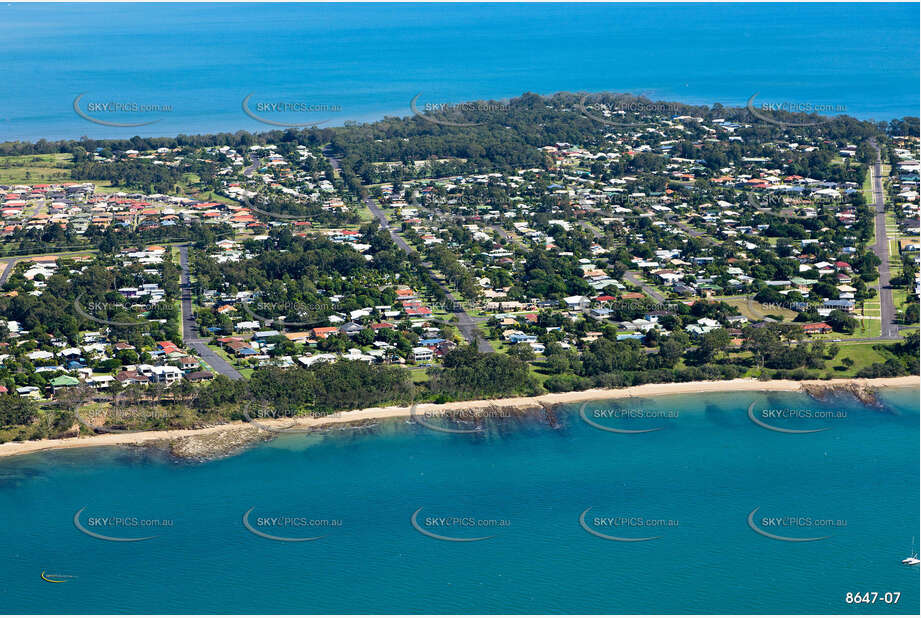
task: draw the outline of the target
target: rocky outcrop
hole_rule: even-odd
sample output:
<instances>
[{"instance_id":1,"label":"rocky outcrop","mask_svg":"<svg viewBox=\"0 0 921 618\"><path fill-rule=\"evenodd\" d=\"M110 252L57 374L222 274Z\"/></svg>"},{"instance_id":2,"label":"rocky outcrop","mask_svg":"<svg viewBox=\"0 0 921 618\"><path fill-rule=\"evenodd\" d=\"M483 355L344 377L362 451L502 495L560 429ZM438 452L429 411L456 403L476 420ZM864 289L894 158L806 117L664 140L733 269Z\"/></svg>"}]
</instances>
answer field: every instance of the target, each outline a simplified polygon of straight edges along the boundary
<instances>
[{"instance_id":1,"label":"rocky outcrop","mask_svg":"<svg viewBox=\"0 0 921 618\"><path fill-rule=\"evenodd\" d=\"M236 427L222 430L176 438L168 442L169 453L174 457L192 461L204 461L229 456L237 453L250 445L267 441L273 439L277 434L254 427Z\"/></svg>"},{"instance_id":2,"label":"rocky outcrop","mask_svg":"<svg viewBox=\"0 0 921 618\"><path fill-rule=\"evenodd\" d=\"M878 396L878 388L869 385L865 383L855 382L847 382L849 383L837 384L805 383L801 386L802 391L817 400L824 401L837 394L847 394L853 396L865 405L875 407L881 406Z\"/></svg>"},{"instance_id":3,"label":"rocky outcrop","mask_svg":"<svg viewBox=\"0 0 921 618\"><path fill-rule=\"evenodd\" d=\"M504 405L499 403L483 406L473 406L469 408L456 408L437 411L437 415L442 418L453 421L470 422L477 422L506 419L522 419L530 417L545 417L550 408L539 402L526 404L510 404ZM433 414L424 410L416 413L422 415Z\"/></svg>"}]
</instances>

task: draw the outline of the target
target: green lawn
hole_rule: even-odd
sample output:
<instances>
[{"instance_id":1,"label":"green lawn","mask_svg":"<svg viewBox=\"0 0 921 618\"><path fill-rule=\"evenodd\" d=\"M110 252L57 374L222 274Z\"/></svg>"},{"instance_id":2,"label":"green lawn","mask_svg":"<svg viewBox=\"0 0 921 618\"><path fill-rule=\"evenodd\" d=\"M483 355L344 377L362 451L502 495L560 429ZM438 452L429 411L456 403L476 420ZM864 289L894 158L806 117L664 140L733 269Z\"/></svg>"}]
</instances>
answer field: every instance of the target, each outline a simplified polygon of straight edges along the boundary
<instances>
[{"instance_id":1,"label":"green lawn","mask_svg":"<svg viewBox=\"0 0 921 618\"><path fill-rule=\"evenodd\" d=\"M865 179L862 189L867 204L873 204L873 200L871 178L871 173L867 173Z\"/></svg>"},{"instance_id":2,"label":"green lawn","mask_svg":"<svg viewBox=\"0 0 921 618\"><path fill-rule=\"evenodd\" d=\"M26 155L6 156L0 157L0 184L29 184L56 181L71 181L69 165L72 156L68 153L60 154Z\"/></svg>"},{"instance_id":3,"label":"green lawn","mask_svg":"<svg viewBox=\"0 0 921 618\"><path fill-rule=\"evenodd\" d=\"M740 314L754 322L758 322L768 315L777 315L782 316L785 320L792 321L797 315L796 311L780 307L764 305L762 303L742 297L723 301L736 308Z\"/></svg>"},{"instance_id":4,"label":"green lawn","mask_svg":"<svg viewBox=\"0 0 921 618\"><path fill-rule=\"evenodd\" d=\"M364 202L350 206L358 215L361 220L361 223L365 223L374 219L374 215L372 214L370 210Z\"/></svg>"},{"instance_id":5,"label":"green lawn","mask_svg":"<svg viewBox=\"0 0 921 618\"><path fill-rule=\"evenodd\" d=\"M849 339L858 339L876 337L881 336L881 321L879 318L879 309L878 304L875 310L876 314L876 318L858 319L858 325L853 334L847 334L838 332L834 332L822 335L813 335L809 339L818 340L822 340L828 342L839 338L845 342ZM874 309L867 307L867 316L872 316Z\"/></svg>"},{"instance_id":6,"label":"green lawn","mask_svg":"<svg viewBox=\"0 0 921 618\"><path fill-rule=\"evenodd\" d=\"M241 369L241 365L234 358L227 354L227 353L222 347L208 344L208 347L225 360L232 366L242 372L246 369ZM249 370L252 372L252 369Z\"/></svg>"},{"instance_id":7,"label":"green lawn","mask_svg":"<svg viewBox=\"0 0 921 618\"><path fill-rule=\"evenodd\" d=\"M904 288L894 288L892 291L894 305L897 311L901 312L909 302L910 295L908 290Z\"/></svg>"},{"instance_id":8,"label":"green lawn","mask_svg":"<svg viewBox=\"0 0 921 618\"><path fill-rule=\"evenodd\" d=\"M885 358L880 353L873 349L873 344L850 343L852 344L842 343L839 351L835 358L826 362L826 368L835 374L835 377L853 377L862 369L878 362L885 362ZM834 367L841 366L844 358L849 358L855 362L850 368L835 371Z\"/></svg>"},{"instance_id":9,"label":"green lawn","mask_svg":"<svg viewBox=\"0 0 921 618\"><path fill-rule=\"evenodd\" d=\"M428 381L429 377L427 372L427 368L423 367L411 366L407 366L407 369L414 384L422 384Z\"/></svg>"}]
</instances>

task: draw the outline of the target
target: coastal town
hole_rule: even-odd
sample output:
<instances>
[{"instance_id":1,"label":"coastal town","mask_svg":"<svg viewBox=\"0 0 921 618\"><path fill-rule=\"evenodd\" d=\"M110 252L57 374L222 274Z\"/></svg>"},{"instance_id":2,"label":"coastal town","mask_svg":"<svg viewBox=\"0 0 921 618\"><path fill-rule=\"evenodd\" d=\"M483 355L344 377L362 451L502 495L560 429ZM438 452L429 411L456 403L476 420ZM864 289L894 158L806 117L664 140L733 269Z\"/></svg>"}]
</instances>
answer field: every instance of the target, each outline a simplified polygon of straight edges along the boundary
<instances>
[{"instance_id":1,"label":"coastal town","mask_svg":"<svg viewBox=\"0 0 921 618\"><path fill-rule=\"evenodd\" d=\"M162 616L637 617L918 615L921 610L921 229L921 2L279 2L26 2L0 4L0 502L5 531L0 572L0 617Z\"/></svg>"},{"instance_id":2,"label":"coastal town","mask_svg":"<svg viewBox=\"0 0 921 618\"><path fill-rule=\"evenodd\" d=\"M740 111L689 108L678 113L627 114L610 102L546 102L561 124L578 116L581 140L524 143L514 157L487 154L479 144L446 147L426 136L463 133L437 125L438 117L402 119L407 137L370 139L356 147L358 129L273 132L233 144L122 144L74 144L67 153L0 156L0 230L4 263L0 265L0 392L9 420L0 422L0 439L17 440L92 431L60 411L60 401L97 401L126 392L187 393L233 389L303 372L357 372L364 386L387 375L380 397L355 400L352 405L573 391L656 382L744 378L804 380L917 374L919 267L919 144L916 131L894 124L886 131L836 122L809 128L767 124ZM47 406L56 411L52 429L20 422ZM290 404L304 412L318 401L316 393ZM343 401L326 392L323 410L342 409Z\"/></svg>"}]
</instances>

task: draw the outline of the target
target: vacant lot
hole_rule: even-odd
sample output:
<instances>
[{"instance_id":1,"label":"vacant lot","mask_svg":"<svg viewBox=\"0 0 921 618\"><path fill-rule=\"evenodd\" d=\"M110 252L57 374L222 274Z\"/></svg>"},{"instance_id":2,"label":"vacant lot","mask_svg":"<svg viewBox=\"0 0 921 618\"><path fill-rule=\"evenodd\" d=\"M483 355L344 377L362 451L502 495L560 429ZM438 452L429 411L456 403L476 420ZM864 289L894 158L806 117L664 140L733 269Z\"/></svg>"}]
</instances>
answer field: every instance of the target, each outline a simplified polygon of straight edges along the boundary
<instances>
[{"instance_id":1,"label":"vacant lot","mask_svg":"<svg viewBox=\"0 0 921 618\"><path fill-rule=\"evenodd\" d=\"M769 315L776 316L782 316L785 321L792 321L797 315L796 311L772 305L766 305L750 299L744 298L736 298L722 301L738 309L739 313L754 322L759 322Z\"/></svg>"}]
</instances>

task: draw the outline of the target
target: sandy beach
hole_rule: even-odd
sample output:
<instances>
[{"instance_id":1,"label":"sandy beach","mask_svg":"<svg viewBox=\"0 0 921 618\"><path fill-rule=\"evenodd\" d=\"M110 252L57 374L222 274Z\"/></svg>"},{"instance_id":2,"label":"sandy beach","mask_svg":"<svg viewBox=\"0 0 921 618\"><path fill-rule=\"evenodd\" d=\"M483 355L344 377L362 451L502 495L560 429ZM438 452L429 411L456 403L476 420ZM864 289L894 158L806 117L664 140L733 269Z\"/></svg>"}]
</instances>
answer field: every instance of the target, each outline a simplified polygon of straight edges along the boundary
<instances>
[{"instance_id":1,"label":"sandy beach","mask_svg":"<svg viewBox=\"0 0 921 618\"><path fill-rule=\"evenodd\" d=\"M808 381L780 380L764 382L752 379L656 384L649 384L618 389L593 389L575 392L546 394L539 396L453 402L441 404L425 403L416 405L416 414L435 414L453 411L486 409L497 405L510 407L549 406L597 400L703 393L753 391L769 392L802 390L804 386L841 387L852 385L880 388L921 387L921 376L904 376L893 378L820 380ZM111 446L142 445L154 442L166 442L193 436L204 436L221 432L253 432L254 424L237 421L205 428L195 429L102 434L91 436L57 439L48 439L0 444L0 458L53 449ZM292 429L305 429L336 424L395 418L408 418L413 410L406 406L370 408L338 413L325 417L259 420L259 426Z\"/></svg>"}]
</instances>

